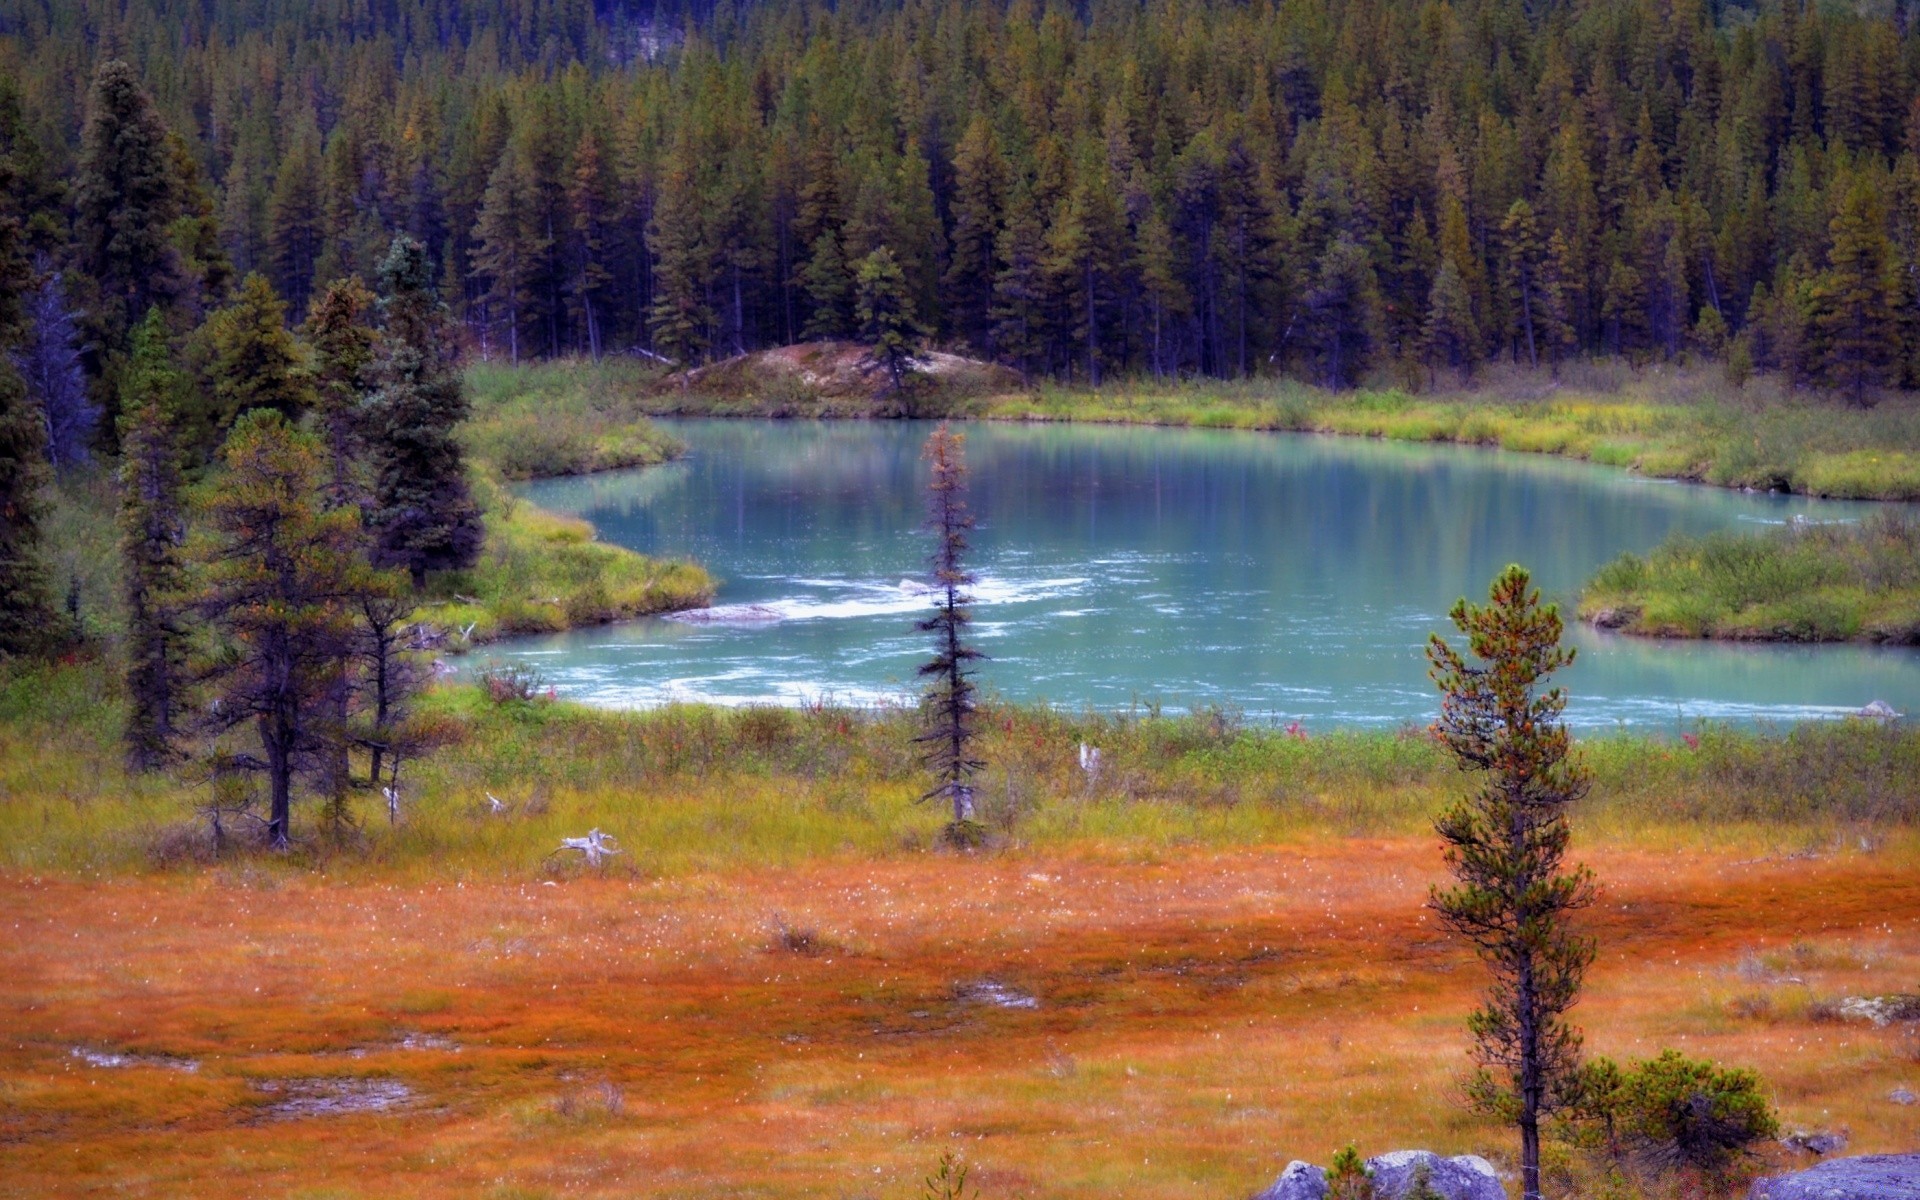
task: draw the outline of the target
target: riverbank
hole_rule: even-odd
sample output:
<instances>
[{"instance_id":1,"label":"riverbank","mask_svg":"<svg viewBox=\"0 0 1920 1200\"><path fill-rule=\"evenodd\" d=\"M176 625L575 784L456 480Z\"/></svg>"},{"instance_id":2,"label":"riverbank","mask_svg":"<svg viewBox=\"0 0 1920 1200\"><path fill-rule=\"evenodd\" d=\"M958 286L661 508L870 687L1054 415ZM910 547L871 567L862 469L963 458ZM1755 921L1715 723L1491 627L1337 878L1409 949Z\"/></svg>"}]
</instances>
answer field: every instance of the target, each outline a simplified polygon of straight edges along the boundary
<instances>
[{"instance_id":1,"label":"riverbank","mask_svg":"<svg viewBox=\"0 0 1920 1200\"><path fill-rule=\"evenodd\" d=\"M1715 367L1634 370L1620 363L1568 364L1557 381L1543 372L1492 366L1474 386L1420 394L1389 388L1333 393L1288 380L1182 381L1125 380L1094 389L1041 384L1023 390L982 372L925 380L906 399L880 400L819 383L804 370L776 368L782 350L690 382L621 365L642 393L637 406L653 415L848 418L914 416L993 420L1115 423L1326 434L1481 445L1588 460L1661 478L1835 498L1920 500L1920 396L1899 395L1870 410L1783 389L1779 379L1759 378L1735 389Z\"/></svg>"},{"instance_id":2,"label":"riverbank","mask_svg":"<svg viewBox=\"0 0 1920 1200\"><path fill-rule=\"evenodd\" d=\"M463 372L472 412L459 433L469 455L510 482L660 464L684 454L686 445L649 422L640 395L659 373L629 360L563 360L514 366L501 363L473 362Z\"/></svg>"},{"instance_id":3,"label":"riverbank","mask_svg":"<svg viewBox=\"0 0 1920 1200\"><path fill-rule=\"evenodd\" d=\"M495 702L475 685L440 685L419 706L448 745L408 764L403 821L389 829L382 800L368 791L356 799L359 832L338 848L304 811L291 869L419 878L489 876L535 878L560 838L602 827L627 847L617 869L646 876L784 866L815 859L873 861L920 857L933 848L943 816L917 800L925 787L913 742L917 713L903 709L669 707L650 711L606 711L541 699ZM983 721L981 811L1002 849L1152 856L1185 846L1250 847L1301 836L1417 835L1462 781L1420 730L1294 734L1216 712L1174 717L1074 714L1041 708L993 708ZM1867 833L1902 836L1920 826L1920 728L1848 721L1802 725L1777 735L1702 726L1688 741L1638 735L1582 739L1597 785L1576 817L1584 832L1648 845L1736 843L1752 854L1783 853ZM11 672L0 687L0 787L12 814L0 829L0 870L141 874L211 859L194 789L164 778L127 776L121 766L119 684L100 663ZM1101 769L1090 776L1078 765L1082 743L1101 749Z\"/></svg>"},{"instance_id":4,"label":"riverbank","mask_svg":"<svg viewBox=\"0 0 1920 1200\"><path fill-rule=\"evenodd\" d=\"M1856 641L1920 646L1920 518L1890 511L1858 524L1797 523L1756 533L1727 533L1671 540L1644 557L1628 553L1598 571L1580 595L1579 616L1598 626L1641 636L1801 642Z\"/></svg>"}]
</instances>

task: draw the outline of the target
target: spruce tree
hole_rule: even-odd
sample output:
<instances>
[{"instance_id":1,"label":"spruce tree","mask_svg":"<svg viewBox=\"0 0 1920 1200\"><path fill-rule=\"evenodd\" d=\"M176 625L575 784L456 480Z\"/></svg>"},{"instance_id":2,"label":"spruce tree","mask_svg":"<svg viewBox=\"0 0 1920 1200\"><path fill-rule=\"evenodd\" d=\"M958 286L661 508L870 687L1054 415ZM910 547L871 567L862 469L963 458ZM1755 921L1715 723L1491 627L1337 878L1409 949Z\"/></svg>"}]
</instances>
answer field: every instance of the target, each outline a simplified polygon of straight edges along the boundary
<instances>
[{"instance_id":1,"label":"spruce tree","mask_svg":"<svg viewBox=\"0 0 1920 1200\"><path fill-rule=\"evenodd\" d=\"M431 269L423 246L403 234L395 238L381 267L384 333L367 423L375 483L370 521L374 534L373 563L406 569L416 589L423 587L430 571L466 568L476 561L484 538L481 517L467 482L462 452L452 432L468 411L448 320L432 288Z\"/></svg>"},{"instance_id":2,"label":"spruce tree","mask_svg":"<svg viewBox=\"0 0 1920 1200\"><path fill-rule=\"evenodd\" d=\"M1343 234L1330 245L1318 262L1313 285L1304 298L1304 306L1321 359L1321 378L1325 386L1339 388L1354 386L1367 365L1375 342L1374 277L1363 248Z\"/></svg>"},{"instance_id":3,"label":"spruce tree","mask_svg":"<svg viewBox=\"0 0 1920 1200\"><path fill-rule=\"evenodd\" d=\"M130 64L111 59L97 67L89 92L76 179L72 190L76 263L95 288L89 367L98 378L124 349L131 327L155 306L166 310L186 297L190 287L180 254L169 237L169 225L183 213L182 187L165 127Z\"/></svg>"},{"instance_id":4,"label":"spruce tree","mask_svg":"<svg viewBox=\"0 0 1920 1200\"><path fill-rule=\"evenodd\" d=\"M474 272L489 283L485 296L494 325L503 330L511 362L518 363L521 351L521 337L538 279L539 265L551 248L552 238L542 219L536 180L527 156L520 152L517 141L510 143L491 176L473 233L479 244L473 256Z\"/></svg>"},{"instance_id":5,"label":"spruce tree","mask_svg":"<svg viewBox=\"0 0 1920 1200\"><path fill-rule=\"evenodd\" d=\"M255 409L242 416L220 453L225 472L208 508L212 532L194 608L210 624L219 645L204 671L220 703L208 706L204 720L211 735L251 726L263 756L224 756L217 766L255 768L266 775L270 799L266 838L273 849L284 850L290 845L292 792L299 776L331 783L347 731L338 725L338 678L354 648L356 603L373 585L373 576L359 556L359 514L352 508L330 509L318 502L326 476L325 452L316 439L293 428L273 409Z\"/></svg>"},{"instance_id":6,"label":"spruce tree","mask_svg":"<svg viewBox=\"0 0 1920 1200\"><path fill-rule=\"evenodd\" d=\"M46 568L42 555L42 524L46 505L41 493L49 478L42 421L18 373L0 357L0 658L27 653L44 647L53 624Z\"/></svg>"},{"instance_id":7,"label":"spruce tree","mask_svg":"<svg viewBox=\"0 0 1920 1200\"><path fill-rule=\"evenodd\" d=\"M121 416L120 523L127 630L127 687L130 709L125 734L128 763L133 770L154 770L166 764L175 753L186 678L186 623L182 612L184 517L179 412L188 385L172 361L160 312L155 308L135 330L132 351L122 385Z\"/></svg>"},{"instance_id":8,"label":"spruce tree","mask_svg":"<svg viewBox=\"0 0 1920 1200\"><path fill-rule=\"evenodd\" d=\"M1446 927L1470 941L1494 977L1482 1005L1469 1019L1479 1069L1468 1091L1479 1108L1515 1122L1521 1134L1521 1181L1525 1200L1541 1200L1539 1121L1567 1102L1579 1066L1580 1036L1567 1020L1596 945L1570 925L1570 915L1594 901L1594 882L1585 868L1562 868L1570 834L1566 809L1587 794L1591 776L1575 756L1562 719L1567 696L1558 688L1539 690L1554 673L1574 661L1574 650L1561 647L1562 623L1555 606L1542 604L1526 570L1510 565L1494 581L1485 607L1459 600L1450 614L1477 666L1436 634L1427 648L1432 677L1444 696L1435 734L1460 768L1480 776L1472 795L1446 809L1435 822L1456 887L1432 889L1430 904Z\"/></svg>"},{"instance_id":9,"label":"spruce tree","mask_svg":"<svg viewBox=\"0 0 1920 1200\"><path fill-rule=\"evenodd\" d=\"M377 304L374 296L355 278L332 281L314 302L304 327L313 355L312 379L314 405L328 453L330 501L336 505L362 502L357 467L364 453L368 402L377 385L375 373L378 338L369 321Z\"/></svg>"},{"instance_id":10,"label":"spruce tree","mask_svg":"<svg viewBox=\"0 0 1920 1200\"><path fill-rule=\"evenodd\" d=\"M1868 390L1891 380L1902 344L1889 286L1890 243L1886 233L1884 205L1869 179L1863 176L1845 190L1830 224L1831 246L1828 255L1828 270L1814 283L1814 324L1823 341L1823 376L1828 385L1844 390L1856 404L1863 403Z\"/></svg>"},{"instance_id":11,"label":"spruce tree","mask_svg":"<svg viewBox=\"0 0 1920 1200\"><path fill-rule=\"evenodd\" d=\"M1470 294L1453 260L1444 260L1433 279L1422 337L1423 352L1430 371L1441 364L1456 369L1470 379L1480 351L1480 333L1474 321Z\"/></svg>"},{"instance_id":12,"label":"spruce tree","mask_svg":"<svg viewBox=\"0 0 1920 1200\"><path fill-rule=\"evenodd\" d=\"M1024 381L1036 370L1048 343L1048 303L1050 294L1045 263L1045 232L1031 189L1023 183L1015 186L1005 224L996 241L997 269L993 284L992 341L1000 356L1017 364Z\"/></svg>"},{"instance_id":13,"label":"spruce tree","mask_svg":"<svg viewBox=\"0 0 1920 1200\"><path fill-rule=\"evenodd\" d=\"M193 432L210 448L220 442L238 417L255 409L272 409L291 421L299 418L311 402L311 389L300 349L286 324L286 307L265 276L254 272L246 277L233 303L211 315L199 334L206 350L208 391L212 402L207 417L208 427Z\"/></svg>"},{"instance_id":14,"label":"spruce tree","mask_svg":"<svg viewBox=\"0 0 1920 1200\"><path fill-rule=\"evenodd\" d=\"M709 347L712 313L705 296L713 255L705 240L696 180L688 156L692 151L685 149L672 155L646 239L655 259L655 292L648 323L656 347L688 372Z\"/></svg>"},{"instance_id":15,"label":"spruce tree","mask_svg":"<svg viewBox=\"0 0 1920 1200\"><path fill-rule=\"evenodd\" d=\"M1510 309L1516 317L1520 344L1524 347L1529 366L1537 367L1543 339L1536 314L1550 303L1546 298L1549 271L1546 265L1547 253L1532 206L1524 200L1514 200L1502 222L1500 231L1503 244L1502 281Z\"/></svg>"},{"instance_id":16,"label":"spruce tree","mask_svg":"<svg viewBox=\"0 0 1920 1200\"><path fill-rule=\"evenodd\" d=\"M954 162L954 195L951 207L951 256L943 281L953 328L962 338L983 351L992 352L992 311L996 270L996 242L1006 189L1006 168L991 125L982 114L973 115L956 151Z\"/></svg>"},{"instance_id":17,"label":"spruce tree","mask_svg":"<svg viewBox=\"0 0 1920 1200\"><path fill-rule=\"evenodd\" d=\"M858 336L867 349L866 360L870 367L885 371L888 379L887 395L898 393L911 369L914 345L923 331L915 316L906 281L889 247L880 246L861 260L856 276L856 318L858 322Z\"/></svg>"}]
</instances>

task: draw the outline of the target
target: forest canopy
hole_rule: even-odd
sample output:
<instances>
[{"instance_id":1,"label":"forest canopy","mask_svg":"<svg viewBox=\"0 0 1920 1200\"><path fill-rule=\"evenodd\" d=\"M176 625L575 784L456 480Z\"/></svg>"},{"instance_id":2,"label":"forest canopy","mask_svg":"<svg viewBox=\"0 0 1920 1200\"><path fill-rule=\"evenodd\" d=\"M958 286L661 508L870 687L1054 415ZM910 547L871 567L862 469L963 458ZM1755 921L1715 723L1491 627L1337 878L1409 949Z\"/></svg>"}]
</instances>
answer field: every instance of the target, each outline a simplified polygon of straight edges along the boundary
<instances>
[{"instance_id":1,"label":"forest canopy","mask_svg":"<svg viewBox=\"0 0 1920 1200\"><path fill-rule=\"evenodd\" d=\"M860 266L884 248L899 267L902 312L934 338L1036 373L1093 382L1110 372L1236 376L1283 370L1336 386L1391 367L1411 379L1501 356L1546 366L1573 354L1712 355L1853 393L1920 381L1920 51L1912 3L1731 5L1681 0L1148 0L730 4L648 8L565 0L271 3L266 0L5 0L0 5L0 143L21 181L8 198L45 273L70 272L70 293L96 311L94 339L120 338L149 300L181 306L176 329L193 326L251 271L266 275L296 320L334 278L371 282L396 231L425 245L440 292L479 348L515 358L639 349L685 364L795 340L856 335ZM105 199L87 174L89 95L102 62L125 59L172 148L162 195L141 199L167 227L174 254L125 281L89 232Z\"/></svg>"}]
</instances>

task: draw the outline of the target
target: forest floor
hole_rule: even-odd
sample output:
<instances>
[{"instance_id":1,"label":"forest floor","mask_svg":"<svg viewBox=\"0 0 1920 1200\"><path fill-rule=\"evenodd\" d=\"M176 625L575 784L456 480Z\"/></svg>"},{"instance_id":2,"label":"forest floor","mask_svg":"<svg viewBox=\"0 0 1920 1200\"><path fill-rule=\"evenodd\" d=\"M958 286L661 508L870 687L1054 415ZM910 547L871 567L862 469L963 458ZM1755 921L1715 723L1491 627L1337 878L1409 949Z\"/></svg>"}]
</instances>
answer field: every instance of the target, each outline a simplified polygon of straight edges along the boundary
<instances>
[{"instance_id":1,"label":"forest floor","mask_svg":"<svg viewBox=\"0 0 1920 1200\"><path fill-rule=\"evenodd\" d=\"M1 875L0 1196L390 1197L719 1196L914 1197L943 1150L957 1151L983 1195L1238 1199L1266 1186L1292 1156L1324 1162L1350 1140L1365 1154L1418 1146L1511 1162L1511 1137L1461 1107L1466 1015L1484 975L1422 908L1441 867L1433 838L1304 835L1265 846L1123 853L1090 843L1070 851L847 861L667 877L346 879L236 863L200 873L103 879L13 871ZM1912 988L1920 975L1920 846L1909 837L1817 856L1604 841L1579 846L1605 888L1588 921L1603 947L1577 1015L1591 1051L1631 1060L1668 1048L1759 1069L1787 1127L1847 1130L1852 1153L1911 1149L1912 1111L1888 1100L1891 1088L1920 1086L1920 1047L1911 1032L1836 1018L1835 999ZM1592 1195L1589 1172L1549 1145L1560 1194Z\"/></svg>"}]
</instances>

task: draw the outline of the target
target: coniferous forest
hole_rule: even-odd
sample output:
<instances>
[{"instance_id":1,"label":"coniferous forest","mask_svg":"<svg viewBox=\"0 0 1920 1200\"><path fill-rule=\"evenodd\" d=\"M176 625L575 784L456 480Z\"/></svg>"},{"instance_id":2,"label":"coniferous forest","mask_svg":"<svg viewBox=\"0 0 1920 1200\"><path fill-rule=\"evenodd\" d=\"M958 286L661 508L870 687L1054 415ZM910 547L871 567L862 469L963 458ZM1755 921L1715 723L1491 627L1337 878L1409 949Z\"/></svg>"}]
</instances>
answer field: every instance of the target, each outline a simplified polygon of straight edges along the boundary
<instances>
[{"instance_id":1,"label":"coniferous forest","mask_svg":"<svg viewBox=\"0 0 1920 1200\"><path fill-rule=\"evenodd\" d=\"M5 201L24 228L42 359L70 335L104 408L140 315L157 303L180 333L259 272L297 320L330 281L355 275L370 285L396 231L416 238L475 350L506 359L637 351L688 364L777 344L856 334L863 264L934 339L1036 375L1092 383L1109 374L1239 376L1279 372L1338 386L1387 369L1408 380L1497 358L1550 367L1570 355L1709 356L1851 393L1920 382L1920 47L1911 4L1297 0L1275 3L771 3L617 8L571 0L296 5L143 0L110 9L70 0L9 0L0 16L0 140L11 176Z\"/></svg>"}]
</instances>

